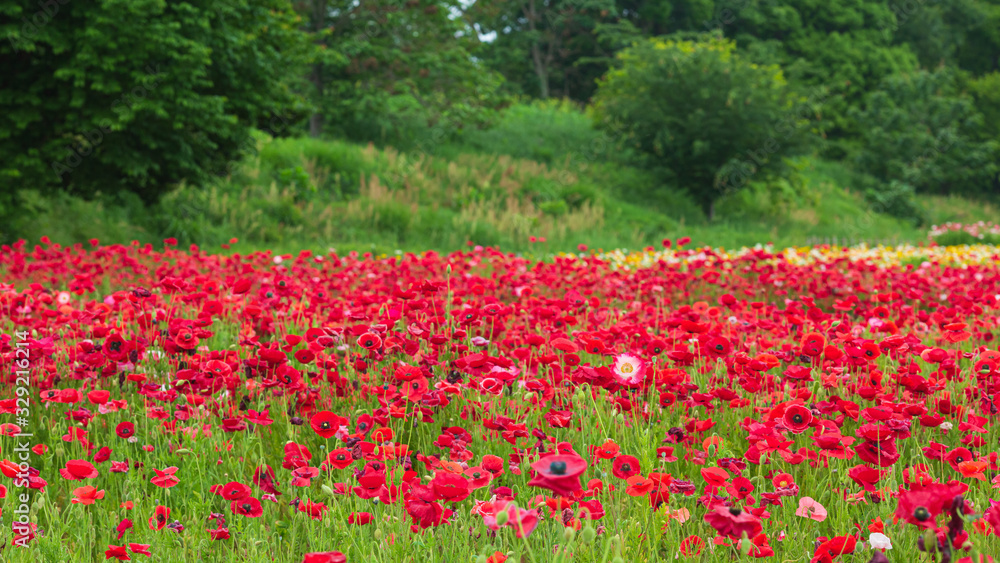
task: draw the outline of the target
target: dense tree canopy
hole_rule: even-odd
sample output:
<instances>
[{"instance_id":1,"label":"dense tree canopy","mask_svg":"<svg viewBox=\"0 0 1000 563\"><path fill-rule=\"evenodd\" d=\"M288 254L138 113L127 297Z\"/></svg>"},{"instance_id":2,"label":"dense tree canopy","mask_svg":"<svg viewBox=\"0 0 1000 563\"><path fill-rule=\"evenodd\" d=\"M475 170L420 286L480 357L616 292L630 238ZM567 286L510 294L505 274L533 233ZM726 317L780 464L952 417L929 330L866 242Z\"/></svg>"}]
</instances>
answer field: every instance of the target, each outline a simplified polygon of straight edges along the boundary
<instances>
[{"instance_id":1,"label":"dense tree canopy","mask_svg":"<svg viewBox=\"0 0 1000 563\"><path fill-rule=\"evenodd\" d=\"M287 0L190 0L182 3L159 0L101 0L93 2L69 2L62 0L43 4L0 2L0 35L6 38L0 45L0 181L3 185L0 215L11 214L24 190L60 189L80 195L127 191L151 201L168 186L181 181L197 182L222 171L248 147L251 126L279 132L290 128L307 106L294 89L309 47Z\"/></svg>"}]
</instances>

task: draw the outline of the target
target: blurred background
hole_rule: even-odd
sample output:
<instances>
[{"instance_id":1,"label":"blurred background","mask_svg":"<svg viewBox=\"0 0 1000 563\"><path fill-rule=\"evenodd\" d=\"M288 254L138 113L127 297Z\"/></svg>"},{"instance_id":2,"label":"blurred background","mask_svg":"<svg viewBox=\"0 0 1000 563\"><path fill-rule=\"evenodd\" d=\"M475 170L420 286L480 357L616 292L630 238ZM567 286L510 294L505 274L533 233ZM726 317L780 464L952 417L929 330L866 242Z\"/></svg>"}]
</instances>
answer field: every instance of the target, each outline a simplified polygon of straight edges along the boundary
<instances>
[{"instance_id":1,"label":"blurred background","mask_svg":"<svg viewBox=\"0 0 1000 563\"><path fill-rule=\"evenodd\" d=\"M495 245L507 250L641 247L682 235L710 245L925 242L934 225L997 220L1000 158L1000 0L351 0L91 0L0 0L0 242L47 237L58 243L160 243L167 238L211 248L294 250L308 248L385 252ZM951 242L965 242L968 233L950 230Z\"/></svg>"}]
</instances>

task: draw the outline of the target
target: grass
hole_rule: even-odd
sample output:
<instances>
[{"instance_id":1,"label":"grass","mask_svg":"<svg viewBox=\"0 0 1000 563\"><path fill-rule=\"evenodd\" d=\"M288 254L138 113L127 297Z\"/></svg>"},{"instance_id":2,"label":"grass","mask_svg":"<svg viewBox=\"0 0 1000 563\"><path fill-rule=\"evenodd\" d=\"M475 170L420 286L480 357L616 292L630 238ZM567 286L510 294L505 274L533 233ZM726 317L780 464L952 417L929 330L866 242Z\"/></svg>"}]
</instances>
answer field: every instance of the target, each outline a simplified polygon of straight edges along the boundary
<instances>
[{"instance_id":1,"label":"grass","mask_svg":"<svg viewBox=\"0 0 1000 563\"><path fill-rule=\"evenodd\" d=\"M267 248L282 252L302 248L383 253L432 249L443 251L466 247L468 243L539 254L575 250L580 244L603 249L658 246L663 239L690 236L697 245L735 247L770 242L783 247L812 243L874 243L924 242L927 228L870 211L849 170L839 163L810 158L799 160L801 189L755 183L718 201L716 221L707 221L701 209L685 194L661 183L651 173L629 165L630 156L591 128L588 117L567 103L515 105L492 130L467 132L464 137L406 153L341 141L304 138L274 139L258 135L259 154L244 161L233 174L206 187L178 186L152 209L130 199L99 197L92 202L66 196L35 201L40 214L22 235L30 241L45 236L63 244L96 238L106 242L138 241L158 245L167 237L217 250L223 244L240 251ZM931 224L947 221L972 222L997 216L997 205L954 197L918 196L917 205Z\"/></svg>"}]
</instances>

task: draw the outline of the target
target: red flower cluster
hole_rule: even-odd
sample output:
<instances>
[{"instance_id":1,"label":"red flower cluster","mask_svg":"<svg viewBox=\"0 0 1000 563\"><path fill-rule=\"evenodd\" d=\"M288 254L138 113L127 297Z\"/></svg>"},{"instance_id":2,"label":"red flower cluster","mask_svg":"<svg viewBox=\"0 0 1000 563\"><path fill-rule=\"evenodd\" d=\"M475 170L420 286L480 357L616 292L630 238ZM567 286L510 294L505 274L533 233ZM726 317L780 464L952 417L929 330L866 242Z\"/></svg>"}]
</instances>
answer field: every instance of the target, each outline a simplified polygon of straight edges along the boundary
<instances>
[{"instance_id":1,"label":"red flower cluster","mask_svg":"<svg viewBox=\"0 0 1000 563\"><path fill-rule=\"evenodd\" d=\"M760 557L774 556L801 501L808 526L832 513L862 503L896 507L895 519L915 525L899 533L938 535L938 550L960 550L972 540L953 518L977 510L963 499L973 486L981 499L1000 465L991 424L1000 413L1000 353L991 349L1000 321L1000 271L995 264L887 266L873 259L814 259L757 248L730 255L706 249L686 250L681 238L667 260L628 270L592 254L537 262L491 249L390 257L326 254L215 256L198 250L157 252L147 246L7 246L0 251L0 322L18 332L0 335L0 367L9 393L0 400L0 414L21 413L25 399L14 394L24 348L32 359L31 423L45 421L59 446L34 450L31 463L0 459L0 471L15 487L57 487L76 510L96 511L133 501L108 491L160 491L134 500L158 538L167 532L230 540L226 518L244 517L237 530L294 517L306 524L336 516L354 527L401 521L414 533L428 533L471 515L489 533L528 537L538 529L597 527L610 511L626 519L636 510L653 511L666 522L691 520L676 551L686 556L723 545ZM814 538L813 563L828 563L856 550L862 538L846 535ZM150 554L151 545L108 545L107 559ZM976 524L982 531L1000 531L1000 511L993 504ZM211 507L197 515L175 500L196 493ZM346 561L342 552L297 553L307 562ZM15 527L15 542L30 542L45 530ZM117 541L134 532L132 521L117 515ZM4 423L0 433L16 436L21 429Z\"/></svg>"}]
</instances>

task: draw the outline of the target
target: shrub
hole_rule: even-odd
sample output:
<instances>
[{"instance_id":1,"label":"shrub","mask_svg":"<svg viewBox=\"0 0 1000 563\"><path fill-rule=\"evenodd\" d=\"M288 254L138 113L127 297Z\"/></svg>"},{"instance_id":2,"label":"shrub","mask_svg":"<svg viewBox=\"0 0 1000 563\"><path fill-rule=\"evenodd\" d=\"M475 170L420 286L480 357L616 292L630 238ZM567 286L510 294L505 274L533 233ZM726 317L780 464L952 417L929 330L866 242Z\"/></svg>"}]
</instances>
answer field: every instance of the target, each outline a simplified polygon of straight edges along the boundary
<instances>
[{"instance_id":1,"label":"shrub","mask_svg":"<svg viewBox=\"0 0 1000 563\"><path fill-rule=\"evenodd\" d=\"M778 66L760 66L741 59L733 42L711 35L674 35L638 42L618 55L618 68L610 71L601 82L594 102L594 114L599 127L643 155L646 165L688 192L711 219L716 200L725 193L743 188L750 180L761 181L788 174L787 157L802 151L805 145L799 126L800 120L792 110L795 103Z\"/></svg>"}]
</instances>

